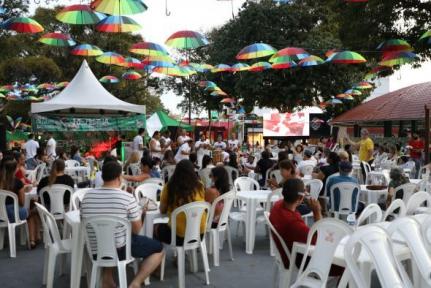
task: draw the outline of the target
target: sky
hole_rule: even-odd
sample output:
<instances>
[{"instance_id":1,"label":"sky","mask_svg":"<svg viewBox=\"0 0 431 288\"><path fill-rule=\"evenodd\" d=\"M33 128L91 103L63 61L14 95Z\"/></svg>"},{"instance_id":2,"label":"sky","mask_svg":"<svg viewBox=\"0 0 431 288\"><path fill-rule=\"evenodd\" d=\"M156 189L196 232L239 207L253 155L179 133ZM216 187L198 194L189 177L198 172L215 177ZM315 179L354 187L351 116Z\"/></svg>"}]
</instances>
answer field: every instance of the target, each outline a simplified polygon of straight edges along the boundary
<instances>
[{"instance_id":1,"label":"sky","mask_svg":"<svg viewBox=\"0 0 431 288\"><path fill-rule=\"evenodd\" d=\"M143 27L141 34L146 38L144 40L163 44L168 37L175 32L181 30L193 30L201 32L206 32L215 27L220 26L232 18L231 0L167 0L170 16L166 16L165 5L165 0L143 0L149 8L146 12L132 17ZM177 107L182 98L171 93L160 96L164 106L174 113L180 113ZM84 3L88 3L88 1L72 0L61 0L49 6L60 5L68 5ZM246 0L233 0L235 15ZM34 0L30 0L32 10L38 7L34 4ZM39 5L46 6L45 0L41 0Z\"/></svg>"}]
</instances>

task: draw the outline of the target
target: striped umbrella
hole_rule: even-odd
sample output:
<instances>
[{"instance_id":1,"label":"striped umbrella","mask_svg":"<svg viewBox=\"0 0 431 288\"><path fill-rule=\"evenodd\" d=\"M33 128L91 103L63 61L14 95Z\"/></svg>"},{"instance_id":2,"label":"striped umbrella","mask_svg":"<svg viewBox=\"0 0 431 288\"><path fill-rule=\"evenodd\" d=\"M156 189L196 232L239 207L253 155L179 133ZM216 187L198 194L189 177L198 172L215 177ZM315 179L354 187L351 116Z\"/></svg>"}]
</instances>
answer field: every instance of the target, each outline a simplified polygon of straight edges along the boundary
<instances>
[{"instance_id":1,"label":"striped umbrella","mask_svg":"<svg viewBox=\"0 0 431 288\"><path fill-rule=\"evenodd\" d=\"M275 58L272 63L272 68L275 69L286 69L294 67L298 66L297 65L292 59L290 56L280 56L282 57Z\"/></svg>"},{"instance_id":2,"label":"striped umbrella","mask_svg":"<svg viewBox=\"0 0 431 288\"><path fill-rule=\"evenodd\" d=\"M416 60L417 59L417 55L416 54L412 52L402 51L395 51L397 52L393 52L386 54L386 55L379 64L379 65L384 66L391 67L405 64L410 63Z\"/></svg>"},{"instance_id":3,"label":"striped umbrella","mask_svg":"<svg viewBox=\"0 0 431 288\"><path fill-rule=\"evenodd\" d=\"M55 33L48 33L42 36L38 41L44 44L52 46L65 47L75 46L76 42L72 39L70 35L57 32L53 32Z\"/></svg>"},{"instance_id":4,"label":"striped umbrella","mask_svg":"<svg viewBox=\"0 0 431 288\"><path fill-rule=\"evenodd\" d=\"M219 64L215 66L214 67L211 71L212 73L229 72L231 71L232 67L228 65L224 64Z\"/></svg>"},{"instance_id":5,"label":"striped umbrella","mask_svg":"<svg viewBox=\"0 0 431 288\"><path fill-rule=\"evenodd\" d=\"M184 30L182 31L178 31L173 34L166 40L165 44L173 48L186 50L199 48L199 47L208 45L209 43L208 41L201 33L193 31L188 30Z\"/></svg>"},{"instance_id":6,"label":"striped umbrella","mask_svg":"<svg viewBox=\"0 0 431 288\"><path fill-rule=\"evenodd\" d=\"M38 84L37 89L40 89L51 90L55 89L55 85L54 85L50 83L43 83L39 85Z\"/></svg>"},{"instance_id":7,"label":"striped umbrella","mask_svg":"<svg viewBox=\"0 0 431 288\"><path fill-rule=\"evenodd\" d=\"M265 70L272 69L272 65L270 63L266 62L256 62L258 63L254 63L250 68L249 66L248 71L253 72L260 72Z\"/></svg>"},{"instance_id":8,"label":"striped umbrella","mask_svg":"<svg viewBox=\"0 0 431 288\"><path fill-rule=\"evenodd\" d=\"M59 89L67 87L69 84L69 82L65 81L63 82L58 83L54 86L58 89Z\"/></svg>"},{"instance_id":9,"label":"striped umbrella","mask_svg":"<svg viewBox=\"0 0 431 288\"><path fill-rule=\"evenodd\" d=\"M157 66L157 65L153 63L163 62L170 63L174 63L175 61L168 55L163 55L159 56L150 56L145 58L142 62L145 65L152 65Z\"/></svg>"},{"instance_id":10,"label":"striped umbrella","mask_svg":"<svg viewBox=\"0 0 431 288\"><path fill-rule=\"evenodd\" d=\"M205 87L209 88L207 87L217 87L217 84L215 82L211 81L201 81L198 83L199 87L203 88Z\"/></svg>"},{"instance_id":11,"label":"striped umbrella","mask_svg":"<svg viewBox=\"0 0 431 288\"><path fill-rule=\"evenodd\" d=\"M177 66L179 65L174 65L171 67L155 67L153 70L153 72L170 76L179 77L184 77L192 75L192 73L189 69L182 67Z\"/></svg>"},{"instance_id":12,"label":"striped umbrella","mask_svg":"<svg viewBox=\"0 0 431 288\"><path fill-rule=\"evenodd\" d=\"M126 80L137 80L142 78L142 75L135 71L128 71L122 74L122 78Z\"/></svg>"},{"instance_id":13,"label":"striped umbrella","mask_svg":"<svg viewBox=\"0 0 431 288\"><path fill-rule=\"evenodd\" d=\"M228 94L220 89L221 90L215 90L209 94L212 96L217 97L219 96L224 97L228 96Z\"/></svg>"},{"instance_id":14,"label":"striped umbrella","mask_svg":"<svg viewBox=\"0 0 431 288\"><path fill-rule=\"evenodd\" d=\"M129 51L136 54L148 56L162 56L167 55L169 54L165 48L160 45L156 43L150 42L138 42L140 43L133 44Z\"/></svg>"},{"instance_id":15,"label":"striped umbrella","mask_svg":"<svg viewBox=\"0 0 431 288\"><path fill-rule=\"evenodd\" d=\"M136 21L129 17L125 16L109 16L104 19L97 24L96 29L97 30L101 32L116 33L120 33L135 32L141 30L142 28Z\"/></svg>"},{"instance_id":16,"label":"striped umbrella","mask_svg":"<svg viewBox=\"0 0 431 288\"><path fill-rule=\"evenodd\" d=\"M149 8L143 2L142 0L94 0L90 5L92 9L99 12L111 15L121 16L122 15L130 15L144 12Z\"/></svg>"},{"instance_id":17,"label":"striped umbrella","mask_svg":"<svg viewBox=\"0 0 431 288\"><path fill-rule=\"evenodd\" d=\"M324 63L325 61L321 58L317 56L313 55L310 56L301 60L298 64L298 66L303 67L307 67L320 65Z\"/></svg>"},{"instance_id":18,"label":"striped umbrella","mask_svg":"<svg viewBox=\"0 0 431 288\"><path fill-rule=\"evenodd\" d=\"M131 57L126 57L125 59L125 63L119 66L130 68L142 69L145 65L138 59Z\"/></svg>"},{"instance_id":19,"label":"striped umbrella","mask_svg":"<svg viewBox=\"0 0 431 288\"><path fill-rule=\"evenodd\" d=\"M104 14L93 11L89 5L83 5L77 4L73 5L67 6L63 9L56 15L56 19L64 23L75 25L92 25L96 24L106 17Z\"/></svg>"},{"instance_id":20,"label":"striped umbrella","mask_svg":"<svg viewBox=\"0 0 431 288\"><path fill-rule=\"evenodd\" d=\"M104 52L98 47L93 45L87 44L82 44L77 46L72 49L71 54L77 56L91 57L98 56L102 55Z\"/></svg>"},{"instance_id":21,"label":"striped umbrella","mask_svg":"<svg viewBox=\"0 0 431 288\"><path fill-rule=\"evenodd\" d=\"M106 52L96 58L96 62L97 60L100 64L101 63L109 65L116 65L120 66L124 65L125 61L125 58L121 55L117 53L113 52Z\"/></svg>"},{"instance_id":22,"label":"striped umbrella","mask_svg":"<svg viewBox=\"0 0 431 288\"><path fill-rule=\"evenodd\" d=\"M236 55L236 59L241 60L254 59L258 58L265 57L275 54L277 51L276 49L269 45L264 43L256 43L245 47Z\"/></svg>"},{"instance_id":23,"label":"striped umbrella","mask_svg":"<svg viewBox=\"0 0 431 288\"><path fill-rule=\"evenodd\" d=\"M311 56L308 52L301 48L295 47L288 47L278 51L270 58L269 62L274 63L275 59L279 57L282 57L287 56L292 58L292 60L296 60L298 61L308 57Z\"/></svg>"},{"instance_id":24,"label":"striped umbrella","mask_svg":"<svg viewBox=\"0 0 431 288\"><path fill-rule=\"evenodd\" d=\"M103 83L108 84L112 84L119 83L119 79L117 77L110 75L106 75L99 79L100 82Z\"/></svg>"},{"instance_id":25,"label":"striped umbrella","mask_svg":"<svg viewBox=\"0 0 431 288\"><path fill-rule=\"evenodd\" d=\"M38 33L44 31L44 28L36 21L30 18L26 17L14 17L7 20L1 24L2 29L12 30L19 33Z\"/></svg>"},{"instance_id":26,"label":"striped umbrella","mask_svg":"<svg viewBox=\"0 0 431 288\"><path fill-rule=\"evenodd\" d=\"M233 65L231 70L232 72L236 72L247 71L250 67L250 65L243 63L238 63Z\"/></svg>"},{"instance_id":27,"label":"striped umbrella","mask_svg":"<svg viewBox=\"0 0 431 288\"><path fill-rule=\"evenodd\" d=\"M222 91L222 89L217 86L208 86L210 87L207 87L203 90L207 92Z\"/></svg>"},{"instance_id":28,"label":"striped umbrella","mask_svg":"<svg viewBox=\"0 0 431 288\"><path fill-rule=\"evenodd\" d=\"M362 92L358 90L354 89L350 89L344 92L344 94L346 94L354 96L358 96L362 95Z\"/></svg>"},{"instance_id":29,"label":"striped umbrella","mask_svg":"<svg viewBox=\"0 0 431 288\"><path fill-rule=\"evenodd\" d=\"M353 87L354 89L361 90L372 89L373 87L373 85L371 83L364 81L362 82L361 82L357 84Z\"/></svg>"},{"instance_id":30,"label":"striped umbrella","mask_svg":"<svg viewBox=\"0 0 431 288\"><path fill-rule=\"evenodd\" d=\"M333 98L327 101L326 102L327 105L331 105L335 106L336 105L343 104L343 102L342 101L338 99Z\"/></svg>"},{"instance_id":31,"label":"striped umbrella","mask_svg":"<svg viewBox=\"0 0 431 288\"><path fill-rule=\"evenodd\" d=\"M355 64L364 63L367 61L366 60L363 56L356 52L350 51L344 51L340 52L336 52L329 56L329 58L325 61L330 62L337 64Z\"/></svg>"},{"instance_id":32,"label":"striped umbrella","mask_svg":"<svg viewBox=\"0 0 431 288\"><path fill-rule=\"evenodd\" d=\"M380 50L385 53L387 52L404 51L413 51L413 49L410 44L406 41L402 39L391 39L381 43L377 48L379 50Z\"/></svg>"},{"instance_id":33,"label":"striped umbrella","mask_svg":"<svg viewBox=\"0 0 431 288\"><path fill-rule=\"evenodd\" d=\"M220 103L229 104L235 103L237 101L233 98L225 98L221 100Z\"/></svg>"},{"instance_id":34,"label":"striped umbrella","mask_svg":"<svg viewBox=\"0 0 431 288\"><path fill-rule=\"evenodd\" d=\"M203 63L189 63L189 66L193 68L194 70L198 72L203 73L211 71L211 70L215 67L209 64Z\"/></svg>"}]
</instances>

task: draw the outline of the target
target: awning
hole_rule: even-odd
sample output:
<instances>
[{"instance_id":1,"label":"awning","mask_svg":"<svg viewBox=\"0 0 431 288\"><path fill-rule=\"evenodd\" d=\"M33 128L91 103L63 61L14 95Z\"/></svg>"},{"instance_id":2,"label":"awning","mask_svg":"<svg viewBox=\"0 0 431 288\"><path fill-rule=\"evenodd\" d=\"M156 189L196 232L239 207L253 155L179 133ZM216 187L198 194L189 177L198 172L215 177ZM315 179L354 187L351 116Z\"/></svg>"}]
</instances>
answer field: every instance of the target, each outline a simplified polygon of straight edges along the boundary
<instances>
[{"instance_id":1,"label":"awning","mask_svg":"<svg viewBox=\"0 0 431 288\"><path fill-rule=\"evenodd\" d=\"M152 136L155 131L162 131L168 128L169 127L179 127L184 129L188 131L192 131L192 126L176 120L168 116L165 112L161 111L156 111L152 116L148 118L146 123L146 127L148 134L148 135Z\"/></svg>"}]
</instances>

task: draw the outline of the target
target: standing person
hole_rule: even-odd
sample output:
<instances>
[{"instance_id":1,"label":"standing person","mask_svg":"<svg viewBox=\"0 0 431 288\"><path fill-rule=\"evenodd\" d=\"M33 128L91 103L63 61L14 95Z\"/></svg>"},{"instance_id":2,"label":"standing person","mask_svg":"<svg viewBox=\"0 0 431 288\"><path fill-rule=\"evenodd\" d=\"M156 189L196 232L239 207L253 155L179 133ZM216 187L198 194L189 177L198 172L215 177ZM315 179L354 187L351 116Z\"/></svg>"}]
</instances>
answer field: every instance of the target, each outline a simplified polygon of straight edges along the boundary
<instances>
[{"instance_id":1,"label":"standing person","mask_svg":"<svg viewBox=\"0 0 431 288\"><path fill-rule=\"evenodd\" d=\"M218 135L217 140L214 144L213 146L215 150L216 149L226 150L226 144L223 140L221 135Z\"/></svg>"},{"instance_id":2,"label":"standing person","mask_svg":"<svg viewBox=\"0 0 431 288\"><path fill-rule=\"evenodd\" d=\"M210 147L210 143L208 139L206 139L206 136L202 131L200 139L195 144L195 150L196 148L198 166L201 167L202 167L202 160L205 155L210 155L210 152L208 148Z\"/></svg>"},{"instance_id":3,"label":"standing person","mask_svg":"<svg viewBox=\"0 0 431 288\"><path fill-rule=\"evenodd\" d=\"M191 151L191 147L192 139L188 138L186 138L184 143L180 146L175 156L175 160L177 164L178 163L182 160L187 159L188 161Z\"/></svg>"},{"instance_id":4,"label":"standing person","mask_svg":"<svg viewBox=\"0 0 431 288\"><path fill-rule=\"evenodd\" d=\"M179 147L185 143L186 139L188 139L188 137L186 133L185 129L180 129L179 134L179 136L177 138L177 146Z\"/></svg>"},{"instance_id":5,"label":"standing person","mask_svg":"<svg viewBox=\"0 0 431 288\"><path fill-rule=\"evenodd\" d=\"M81 217L84 219L94 216L101 216L106 215L113 216L117 216L130 221L132 233L131 242L131 253L133 257L144 259L137 274L129 286L129 288L135 288L140 287L144 281L160 264L164 256L162 243L144 236L139 235L142 228L142 216L136 200L133 195L121 190L121 181L122 167L115 161L104 163L102 170L102 176L104 183L102 187L98 189L94 189L87 192L81 204ZM115 236L115 241L120 259L124 258L125 252L125 242L126 236L125 231L121 229L117 229ZM113 276L114 268L103 268L103 287L116 287ZM95 236L93 231L89 231L90 238ZM96 247L91 247L94 252Z\"/></svg>"},{"instance_id":6,"label":"standing person","mask_svg":"<svg viewBox=\"0 0 431 288\"><path fill-rule=\"evenodd\" d=\"M46 148L46 152L48 157L48 159L52 161L56 159L57 154L56 153L56 147L57 143L55 139L53 138L53 134L52 132L48 132L47 135L48 135L48 139Z\"/></svg>"},{"instance_id":7,"label":"standing person","mask_svg":"<svg viewBox=\"0 0 431 288\"><path fill-rule=\"evenodd\" d=\"M237 136L236 133L232 133L231 135L231 139L228 140L228 148L233 151L236 151L239 147L240 143L238 139L237 140Z\"/></svg>"},{"instance_id":8,"label":"standing person","mask_svg":"<svg viewBox=\"0 0 431 288\"><path fill-rule=\"evenodd\" d=\"M165 148L165 150L171 150L171 147L172 141L170 137L171 136L171 132L168 129L163 132L161 137L160 140L163 141L164 145L165 146L161 148Z\"/></svg>"},{"instance_id":9,"label":"standing person","mask_svg":"<svg viewBox=\"0 0 431 288\"><path fill-rule=\"evenodd\" d=\"M39 144L38 142L34 140L34 134L29 134L29 138L27 142L24 145L25 155L25 159L26 161L35 157L37 153L37 149L39 148Z\"/></svg>"},{"instance_id":10,"label":"standing person","mask_svg":"<svg viewBox=\"0 0 431 288\"><path fill-rule=\"evenodd\" d=\"M143 152L145 148L144 147L144 140L143 138L145 134L145 129L143 128L139 128L138 133L139 134L135 136L133 140L133 145L132 147L134 152L138 152L139 153L139 157L142 158Z\"/></svg>"},{"instance_id":11,"label":"standing person","mask_svg":"<svg viewBox=\"0 0 431 288\"><path fill-rule=\"evenodd\" d=\"M424 142L419 136L417 133L413 133L412 138L408 141L408 146L410 146L410 158L415 162L415 166L416 170L415 178L418 178L418 174L420 169L422 155L424 151L424 146L425 146Z\"/></svg>"},{"instance_id":12,"label":"standing person","mask_svg":"<svg viewBox=\"0 0 431 288\"><path fill-rule=\"evenodd\" d=\"M159 131L155 131L153 134L153 136L149 143L150 149L150 154L152 158L156 158L160 160L161 160L163 155L163 151L161 147L160 141L160 133Z\"/></svg>"},{"instance_id":13,"label":"standing person","mask_svg":"<svg viewBox=\"0 0 431 288\"><path fill-rule=\"evenodd\" d=\"M371 165L373 163L374 157L373 158L374 150L374 144L373 140L369 137L369 131L366 129L362 129L361 132L361 139L360 141L356 143L352 141L348 137L347 141L352 145L359 147L359 159L361 162L362 172L364 180L366 176L365 172L365 169L362 163L362 162L366 162Z\"/></svg>"},{"instance_id":14,"label":"standing person","mask_svg":"<svg viewBox=\"0 0 431 288\"><path fill-rule=\"evenodd\" d=\"M125 135L119 135L118 139L115 145L116 152L117 156L117 159L121 161L125 161L124 160L122 157L122 147L123 143L126 139Z\"/></svg>"}]
</instances>

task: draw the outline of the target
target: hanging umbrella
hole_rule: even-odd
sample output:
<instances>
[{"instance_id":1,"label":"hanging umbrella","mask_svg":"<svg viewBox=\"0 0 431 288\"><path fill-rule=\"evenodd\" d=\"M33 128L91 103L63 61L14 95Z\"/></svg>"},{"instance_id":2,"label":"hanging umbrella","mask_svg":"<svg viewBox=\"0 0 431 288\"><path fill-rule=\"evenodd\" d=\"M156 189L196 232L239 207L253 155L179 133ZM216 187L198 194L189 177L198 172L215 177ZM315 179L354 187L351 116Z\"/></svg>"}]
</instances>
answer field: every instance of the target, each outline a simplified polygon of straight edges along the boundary
<instances>
[{"instance_id":1,"label":"hanging umbrella","mask_svg":"<svg viewBox=\"0 0 431 288\"><path fill-rule=\"evenodd\" d=\"M150 65L144 65L142 68L138 68L144 72L144 73L149 74L153 73L153 71L155 67L156 66Z\"/></svg>"},{"instance_id":2,"label":"hanging umbrella","mask_svg":"<svg viewBox=\"0 0 431 288\"><path fill-rule=\"evenodd\" d=\"M214 67L211 71L212 73L229 72L230 72L232 68L231 67L231 66L224 64L219 64L215 66Z\"/></svg>"},{"instance_id":3,"label":"hanging umbrella","mask_svg":"<svg viewBox=\"0 0 431 288\"><path fill-rule=\"evenodd\" d=\"M189 49L195 49L209 44L208 40L200 33L198 32L188 30L184 30L182 31L178 31L173 34L166 40L165 44L172 48L188 50Z\"/></svg>"},{"instance_id":4,"label":"hanging umbrella","mask_svg":"<svg viewBox=\"0 0 431 288\"><path fill-rule=\"evenodd\" d=\"M129 71L125 72L122 76L123 79L128 80L137 80L143 77L142 76L142 75L135 71Z\"/></svg>"},{"instance_id":5,"label":"hanging umbrella","mask_svg":"<svg viewBox=\"0 0 431 288\"><path fill-rule=\"evenodd\" d=\"M4 85L0 87L0 90L4 92L5 92L13 91L14 90L14 86L9 84L10 85Z\"/></svg>"},{"instance_id":6,"label":"hanging umbrella","mask_svg":"<svg viewBox=\"0 0 431 288\"><path fill-rule=\"evenodd\" d=\"M350 89L344 92L344 94L346 94L354 96L358 96L362 95L362 92L358 90L354 89Z\"/></svg>"},{"instance_id":7,"label":"hanging umbrella","mask_svg":"<svg viewBox=\"0 0 431 288\"><path fill-rule=\"evenodd\" d=\"M109 16L104 19L97 24L96 29L100 32L115 33L119 33L136 32L142 29L141 25L131 18L126 16Z\"/></svg>"},{"instance_id":8,"label":"hanging umbrella","mask_svg":"<svg viewBox=\"0 0 431 288\"><path fill-rule=\"evenodd\" d=\"M272 68L275 69L286 69L294 67L298 66L297 65L292 59L290 56L280 56L282 57L275 58L272 63Z\"/></svg>"},{"instance_id":9,"label":"hanging umbrella","mask_svg":"<svg viewBox=\"0 0 431 288\"><path fill-rule=\"evenodd\" d=\"M73 40L69 34L65 34L57 32L53 32L55 33L48 33L42 36L38 41L44 44L52 46L65 47L75 46L76 42Z\"/></svg>"},{"instance_id":10,"label":"hanging umbrella","mask_svg":"<svg viewBox=\"0 0 431 288\"><path fill-rule=\"evenodd\" d=\"M354 89L361 90L372 89L373 87L374 86L370 83L365 81L359 83L354 86Z\"/></svg>"},{"instance_id":11,"label":"hanging umbrella","mask_svg":"<svg viewBox=\"0 0 431 288\"><path fill-rule=\"evenodd\" d=\"M44 28L36 21L30 18L26 17L15 17L7 20L1 24L2 29L12 30L19 33L38 33L44 31Z\"/></svg>"},{"instance_id":12,"label":"hanging umbrella","mask_svg":"<svg viewBox=\"0 0 431 288\"><path fill-rule=\"evenodd\" d=\"M54 86L58 89L59 89L67 87L69 84L69 82L65 81L63 82L58 83Z\"/></svg>"},{"instance_id":13,"label":"hanging umbrella","mask_svg":"<svg viewBox=\"0 0 431 288\"><path fill-rule=\"evenodd\" d=\"M145 65L138 59L131 57L126 57L125 60L124 64L118 65L120 66L130 68L135 68L140 69L144 67Z\"/></svg>"},{"instance_id":14,"label":"hanging umbrella","mask_svg":"<svg viewBox=\"0 0 431 288\"><path fill-rule=\"evenodd\" d=\"M401 51L396 51L398 52L393 52L389 53L383 58L381 62L380 61L378 65L391 67L395 66L410 63L416 60L417 56L415 53L411 52Z\"/></svg>"},{"instance_id":15,"label":"hanging umbrella","mask_svg":"<svg viewBox=\"0 0 431 288\"><path fill-rule=\"evenodd\" d=\"M150 42L138 42L140 43L133 44L129 51L136 54L148 56L162 56L167 55L169 54L165 48L160 45L156 43Z\"/></svg>"},{"instance_id":16,"label":"hanging umbrella","mask_svg":"<svg viewBox=\"0 0 431 288\"><path fill-rule=\"evenodd\" d=\"M274 54L278 51L276 49L269 45L264 43L256 43L245 47L236 55L236 59L241 60L253 59L257 58L266 57Z\"/></svg>"},{"instance_id":17,"label":"hanging umbrella","mask_svg":"<svg viewBox=\"0 0 431 288\"><path fill-rule=\"evenodd\" d=\"M371 71L366 74L364 78L365 80L369 80L374 78L378 76L382 72L391 70L391 67L381 66L376 66L378 67L374 67Z\"/></svg>"},{"instance_id":18,"label":"hanging umbrella","mask_svg":"<svg viewBox=\"0 0 431 288\"><path fill-rule=\"evenodd\" d=\"M190 68L191 67L198 72L204 73L207 72L211 71L214 67L212 65L203 63L189 63Z\"/></svg>"},{"instance_id":19,"label":"hanging umbrella","mask_svg":"<svg viewBox=\"0 0 431 288\"><path fill-rule=\"evenodd\" d=\"M324 60L321 58L317 56L313 55L310 56L301 60L298 64L298 66L303 67L307 67L320 65L324 63Z\"/></svg>"},{"instance_id":20,"label":"hanging umbrella","mask_svg":"<svg viewBox=\"0 0 431 288\"><path fill-rule=\"evenodd\" d=\"M78 4L74 5L67 6L63 9L56 15L56 19L64 23L75 25L92 25L96 24L106 17L104 14L96 12L88 5L83 5Z\"/></svg>"},{"instance_id":21,"label":"hanging umbrella","mask_svg":"<svg viewBox=\"0 0 431 288\"><path fill-rule=\"evenodd\" d=\"M288 56L292 58L292 60L296 60L298 61L308 57L311 56L308 52L301 48L295 47L288 47L278 51L270 58L269 62L274 63L275 59L279 57L286 56Z\"/></svg>"},{"instance_id":22,"label":"hanging umbrella","mask_svg":"<svg viewBox=\"0 0 431 288\"><path fill-rule=\"evenodd\" d=\"M217 84L215 82L211 81L200 81L198 84L201 88L206 87L217 87Z\"/></svg>"},{"instance_id":23,"label":"hanging umbrella","mask_svg":"<svg viewBox=\"0 0 431 288\"><path fill-rule=\"evenodd\" d=\"M354 98L352 95L346 94L339 94L335 97L340 99L343 100L351 101L355 99Z\"/></svg>"},{"instance_id":24,"label":"hanging umbrella","mask_svg":"<svg viewBox=\"0 0 431 288\"><path fill-rule=\"evenodd\" d=\"M328 105L336 105L343 104L343 102L342 101L338 99L333 98L329 100L325 103Z\"/></svg>"},{"instance_id":25,"label":"hanging umbrella","mask_svg":"<svg viewBox=\"0 0 431 288\"><path fill-rule=\"evenodd\" d=\"M243 63L238 63L233 65L231 70L232 72L236 72L247 71L250 67L250 65Z\"/></svg>"},{"instance_id":26,"label":"hanging umbrella","mask_svg":"<svg viewBox=\"0 0 431 288\"><path fill-rule=\"evenodd\" d=\"M334 97L341 99L344 98L348 96L352 96L344 93L341 94L339 94Z\"/></svg>"},{"instance_id":27,"label":"hanging umbrella","mask_svg":"<svg viewBox=\"0 0 431 288\"><path fill-rule=\"evenodd\" d=\"M367 61L366 60L363 56L356 52L350 51L345 51L341 52L338 52L334 53L325 61L330 62L337 64L353 64L364 63Z\"/></svg>"},{"instance_id":28,"label":"hanging umbrella","mask_svg":"<svg viewBox=\"0 0 431 288\"><path fill-rule=\"evenodd\" d=\"M145 12L148 8L143 2L142 0L94 0L90 5L92 9L99 12L111 15L130 15Z\"/></svg>"},{"instance_id":29,"label":"hanging umbrella","mask_svg":"<svg viewBox=\"0 0 431 288\"><path fill-rule=\"evenodd\" d=\"M386 41L385 41L378 45L377 50L380 50L385 53L387 52L404 51L413 51L413 49L410 44L406 41L402 39L391 39Z\"/></svg>"},{"instance_id":30,"label":"hanging umbrella","mask_svg":"<svg viewBox=\"0 0 431 288\"><path fill-rule=\"evenodd\" d=\"M168 65L164 67L160 66L156 66L153 70L153 72L165 75L172 76L182 77L187 76L184 72L178 65L174 65L170 63L166 63L170 65Z\"/></svg>"},{"instance_id":31,"label":"hanging umbrella","mask_svg":"<svg viewBox=\"0 0 431 288\"><path fill-rule=\"evenodd\" d=\"M265 70L272 69L272 65L270 63L266 62L256 62L258 63L254 63L248 70L248 71L253 72L260 72Z\"/></svg>"},{"instance_id":32,"label":"hanging umbrella","mask_svg":"<svg viewBox=\"0 0 431 288\"><path fill-rule=\"evenodd\" d=\"M37 89L40 89L51 90L55 89L55 86L53 84L49 83L44 83L39 85L38 84Z\"/></svg>"},{"instance_id":33,"label":"hanging umbrella","mask_svg":"<svg viewBox=\"0 0 431 288\"><path fill-rule=\"evenodd\" d=\"M113 52L106 52L96 58L96 62L97 60L100 64L101 63L109 65L117 65L119 66L124 65L125 61L125 58L121 55L117 53Z\"/></svg>"},{"instance_id":34,"label":"hanging umbrella","mask_svg":"<svg viewBox=\"0 0 431 288\"><path fill-rule=\"evenodd\" d=\"M211 87L207 87L203 90L207 92L222 91L222 89L217 86L212 87L211 85Z\"/></svg>"},{"instance_id":35,"label":"hanging umbrella","mask_svg":"<svg viewBox=\"0 0 431 288\"><path fill-rule=\"evenodd\" d=\"M220 96L224 97L227 96L228 96L228 94L221 90L214 90L210 95L215 97Z\"/></svg>"},{"instance_id":36,"label":"hanging umbrella","mask_svg":"<svg viewBox=\"0 0 431 288\"><path fill-rule=\"evenodd\" d=\"M235 99L231 98L225 98L221 100L220 103L226 103L224 104L234 103L236 102Z\"/></svg>"},{"instance_id":37,"label":"hanging umbrella","mask_svg":"<svg viewBox=\"0 0 431 288\"><path fill-rule=\"evenodd\" d=\"M428 31L423 34L422 35L419 40L420 41L426 41L427 44L431 44L431 30Z\"/></svg>"},{"instance_id":38,"label":"hanging umbrella","mask_svg":"<svg viewBox=\"0 0 431 288\"><path fill-rule=\"evenodd\" d=\"M117 77L110 75L106 75L99 79L100 82L103 83L108 84L112 84L119 83L119 79Z\"/></svg>"},{"instance_id":39,"label":"hanging umbrella","mask_svg":"<svg viewBox=\"0 0 431 288\"><path fill-rule=\"evenodd\" d=\"M162 55L158 56L150 56L145 58L142 62L145 65L150 65L159 66L155 64L155 63L161 62L170 63L174 63L175 61L168 55Z\"/></svg>"},{"instance_id":40,"label":"hanging umbrella","mask_svg":"<svg viewBox=\"0 0 431 288\"><path fill-rule=\"evenodd\" d=\"M71 54L77 56L91 57L98 56L102 55L104 52L98 47L93 45L87 44L82 44L77 46L72 49Z\"/></svg>"}]
</instances>

